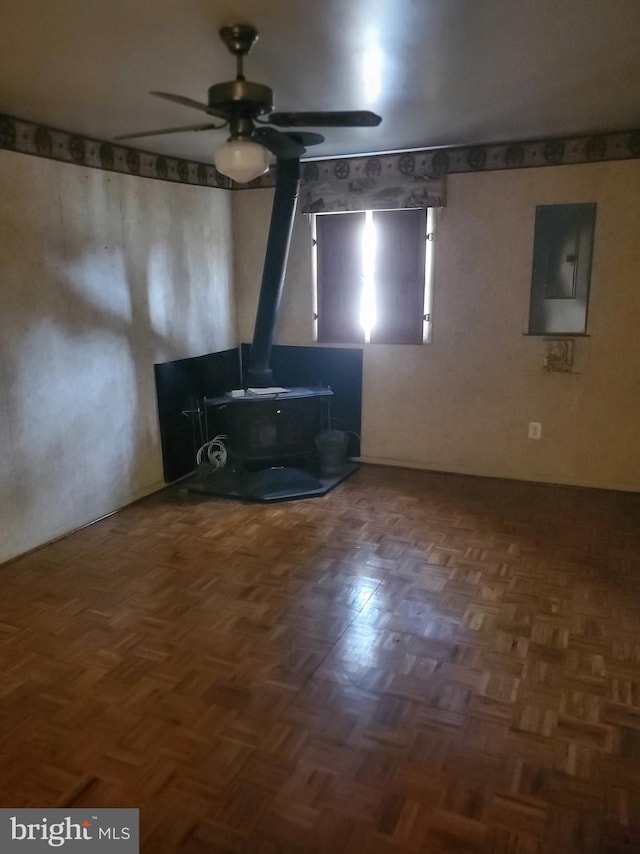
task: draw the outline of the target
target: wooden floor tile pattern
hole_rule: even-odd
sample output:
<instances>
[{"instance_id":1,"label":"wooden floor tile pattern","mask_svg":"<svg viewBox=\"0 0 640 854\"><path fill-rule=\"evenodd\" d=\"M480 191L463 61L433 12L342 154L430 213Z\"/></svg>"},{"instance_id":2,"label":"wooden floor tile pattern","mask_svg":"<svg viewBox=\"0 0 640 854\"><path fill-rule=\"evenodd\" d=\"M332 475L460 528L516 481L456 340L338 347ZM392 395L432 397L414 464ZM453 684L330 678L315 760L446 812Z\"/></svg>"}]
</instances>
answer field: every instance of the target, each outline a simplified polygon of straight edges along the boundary
<instances>
[{"instance_id":1,"label":"wooden floor tile pattern","mask_svg":"<svg viewBox=\"0 0 640 854\"><path fill-rule=\"evenodd\" d=\"M144 852L434 852L495 852L499 854L610 854L640 851L640 496L367 467L324 498L270 505L245 504L185 495L174 487L1 568L0 635L0 804L8 807L139 806Z\"/></svg>"}]
</instances>

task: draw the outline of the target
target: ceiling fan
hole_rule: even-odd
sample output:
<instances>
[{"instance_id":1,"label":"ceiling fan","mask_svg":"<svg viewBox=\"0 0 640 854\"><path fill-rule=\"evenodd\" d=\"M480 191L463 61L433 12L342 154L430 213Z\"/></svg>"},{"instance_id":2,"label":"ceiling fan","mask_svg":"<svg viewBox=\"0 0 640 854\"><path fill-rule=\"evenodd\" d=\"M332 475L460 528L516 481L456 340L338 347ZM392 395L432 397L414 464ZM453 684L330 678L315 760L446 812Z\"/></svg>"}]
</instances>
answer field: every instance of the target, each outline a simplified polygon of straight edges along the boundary
<instances>
[{"instance_id":1,"label":"ceiling fan","mask_svg":"<svg viewBox=\"0 0 640 854\"><path fill-rule=\"evenodd\" d=\"M317 133L297 129L312 127L365 127L378 126L382 117L367 111L274 112L273 93L269 87L246 80L243 71L243 60L258 39L258 31L252 26L243 23L221 28L219 35L226 46L236 58L237 71L235 80L212 85L208 91L207 104L183 96L157 91L150 93L158 97L197 109L223 121L219 123L208 123L116 136L117 140L129 139L188 131L207 131L229 126L230 134L228 141L214 152L214 162L218 171L240 183L245 183L266 172L269 166L268 150L279 159L299 159L305 152L307 146L320 144L325 138ZM276 128L295 128L285 132Z\"/></svg>"}]
</instances>

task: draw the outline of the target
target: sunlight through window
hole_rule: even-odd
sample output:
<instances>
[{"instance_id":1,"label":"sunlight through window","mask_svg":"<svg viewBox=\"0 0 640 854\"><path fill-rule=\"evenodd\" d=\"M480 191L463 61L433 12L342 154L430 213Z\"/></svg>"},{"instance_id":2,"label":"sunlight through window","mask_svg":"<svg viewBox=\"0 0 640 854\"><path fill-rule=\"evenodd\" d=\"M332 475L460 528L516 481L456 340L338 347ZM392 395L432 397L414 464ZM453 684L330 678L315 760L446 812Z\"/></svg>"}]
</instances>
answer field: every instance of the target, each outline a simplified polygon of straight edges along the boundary
<instances>
[{"instance_id":1,"label":"sunlight through window","mask_svg":"<svg viewBox=\"0 0 640 854\"><path fill-rule=\"evenodd\" d=\"M371 342L371 333L376 323L375 267L376 245L376 233L373 221L373 214L370 210L366 212L362 236L363 280L360 313L360 322L365 334L365 343Z\"/></svg>"}]
</instances>

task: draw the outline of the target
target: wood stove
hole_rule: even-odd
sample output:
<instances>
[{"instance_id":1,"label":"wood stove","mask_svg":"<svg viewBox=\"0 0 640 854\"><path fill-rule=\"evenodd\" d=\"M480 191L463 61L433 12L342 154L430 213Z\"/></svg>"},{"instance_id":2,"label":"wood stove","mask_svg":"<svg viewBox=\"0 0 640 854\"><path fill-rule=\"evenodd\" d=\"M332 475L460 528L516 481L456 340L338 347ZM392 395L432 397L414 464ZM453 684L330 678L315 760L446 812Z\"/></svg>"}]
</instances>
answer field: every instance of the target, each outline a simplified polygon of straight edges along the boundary
<instances>
[{"instance_id":1,"label":"wood stove","mask_svg":"<svg viewBox=\"0 0 640 854\"><path fill-rule=\"evenodd\" d=\"M228 458L226 466L210 475L204 466L189 485L189 491L269 502L324 494L355 471L359 466L348 462L337 472L323 471L316 454L316 438L324 433L329 422L329 401L334 392L328 389L291 388L274 394L244 392L240 397L229 393L204 400L206 410L211 414L206 420L224 431Z\"/></svg>"},{"instance_id":2,"label":"wood stove","mask_svg":"<svg viewBox=\"0 0 640 854\"><path fill-rule=\"evenodd\" d=\"M330 389L314 390L303 388L294 388L272 394L258 394L247 391L242 396L234 397L230 393L214 398L205 398L205 405L213 407L215 419L227 437L226 443L230 457L237 467L250 467L254 464L282 464L306 457L313 452L315 436L329 423L328 402L333 394Z\"/></svg>"}]
</instances>

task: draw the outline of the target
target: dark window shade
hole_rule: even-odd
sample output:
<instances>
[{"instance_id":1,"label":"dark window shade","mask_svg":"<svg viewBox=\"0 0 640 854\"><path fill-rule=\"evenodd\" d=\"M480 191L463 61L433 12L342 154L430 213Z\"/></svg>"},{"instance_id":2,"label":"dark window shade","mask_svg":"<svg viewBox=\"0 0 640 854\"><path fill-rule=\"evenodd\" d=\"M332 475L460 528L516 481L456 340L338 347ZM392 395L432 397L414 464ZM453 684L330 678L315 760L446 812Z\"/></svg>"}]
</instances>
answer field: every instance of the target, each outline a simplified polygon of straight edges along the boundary
<instances>
[{"instance_id":1,"label":"dark window shade","mask_svg":"<svg viewBox=\"0 0 640 854\"><path fill-rule=\"evenodd\" d=\"M376 250L375 283L377 318L371 337L371 343L418 344L422 342L425 279L426 213L424 209L373 211L377 243ZM365 220L365 212L321 215L316 216L318 300L318 341L325 343L363 343L364 332L360 324L360 307L363 284L362 236Z\"/></svg>"},{"instance_id":2,"label":"dark window shade","mask_svg":"<svg viewBox=\"0 0 640 854\"><path fill-rule=\"evenodd\" d=\"M364 341L364 333L359 323L360 305L362 286L362 232L366 214L359 212L317 216L316 221L318 292L318 340L327 343L355 343Z\"/></svg>"},{"instance_id":3,"label":"dark window shade","mask_svg":"<svg viewBox=\"0 0 640 854\"><path fill-rule=\"evenodd\" d=\"M426 220L426 211L422 209L375 211L373 217L377 240L376 263L376 290L377 320L371 334L371 343L418 344L422 342L424 303Z\"/></svg>"}]
</instances>

